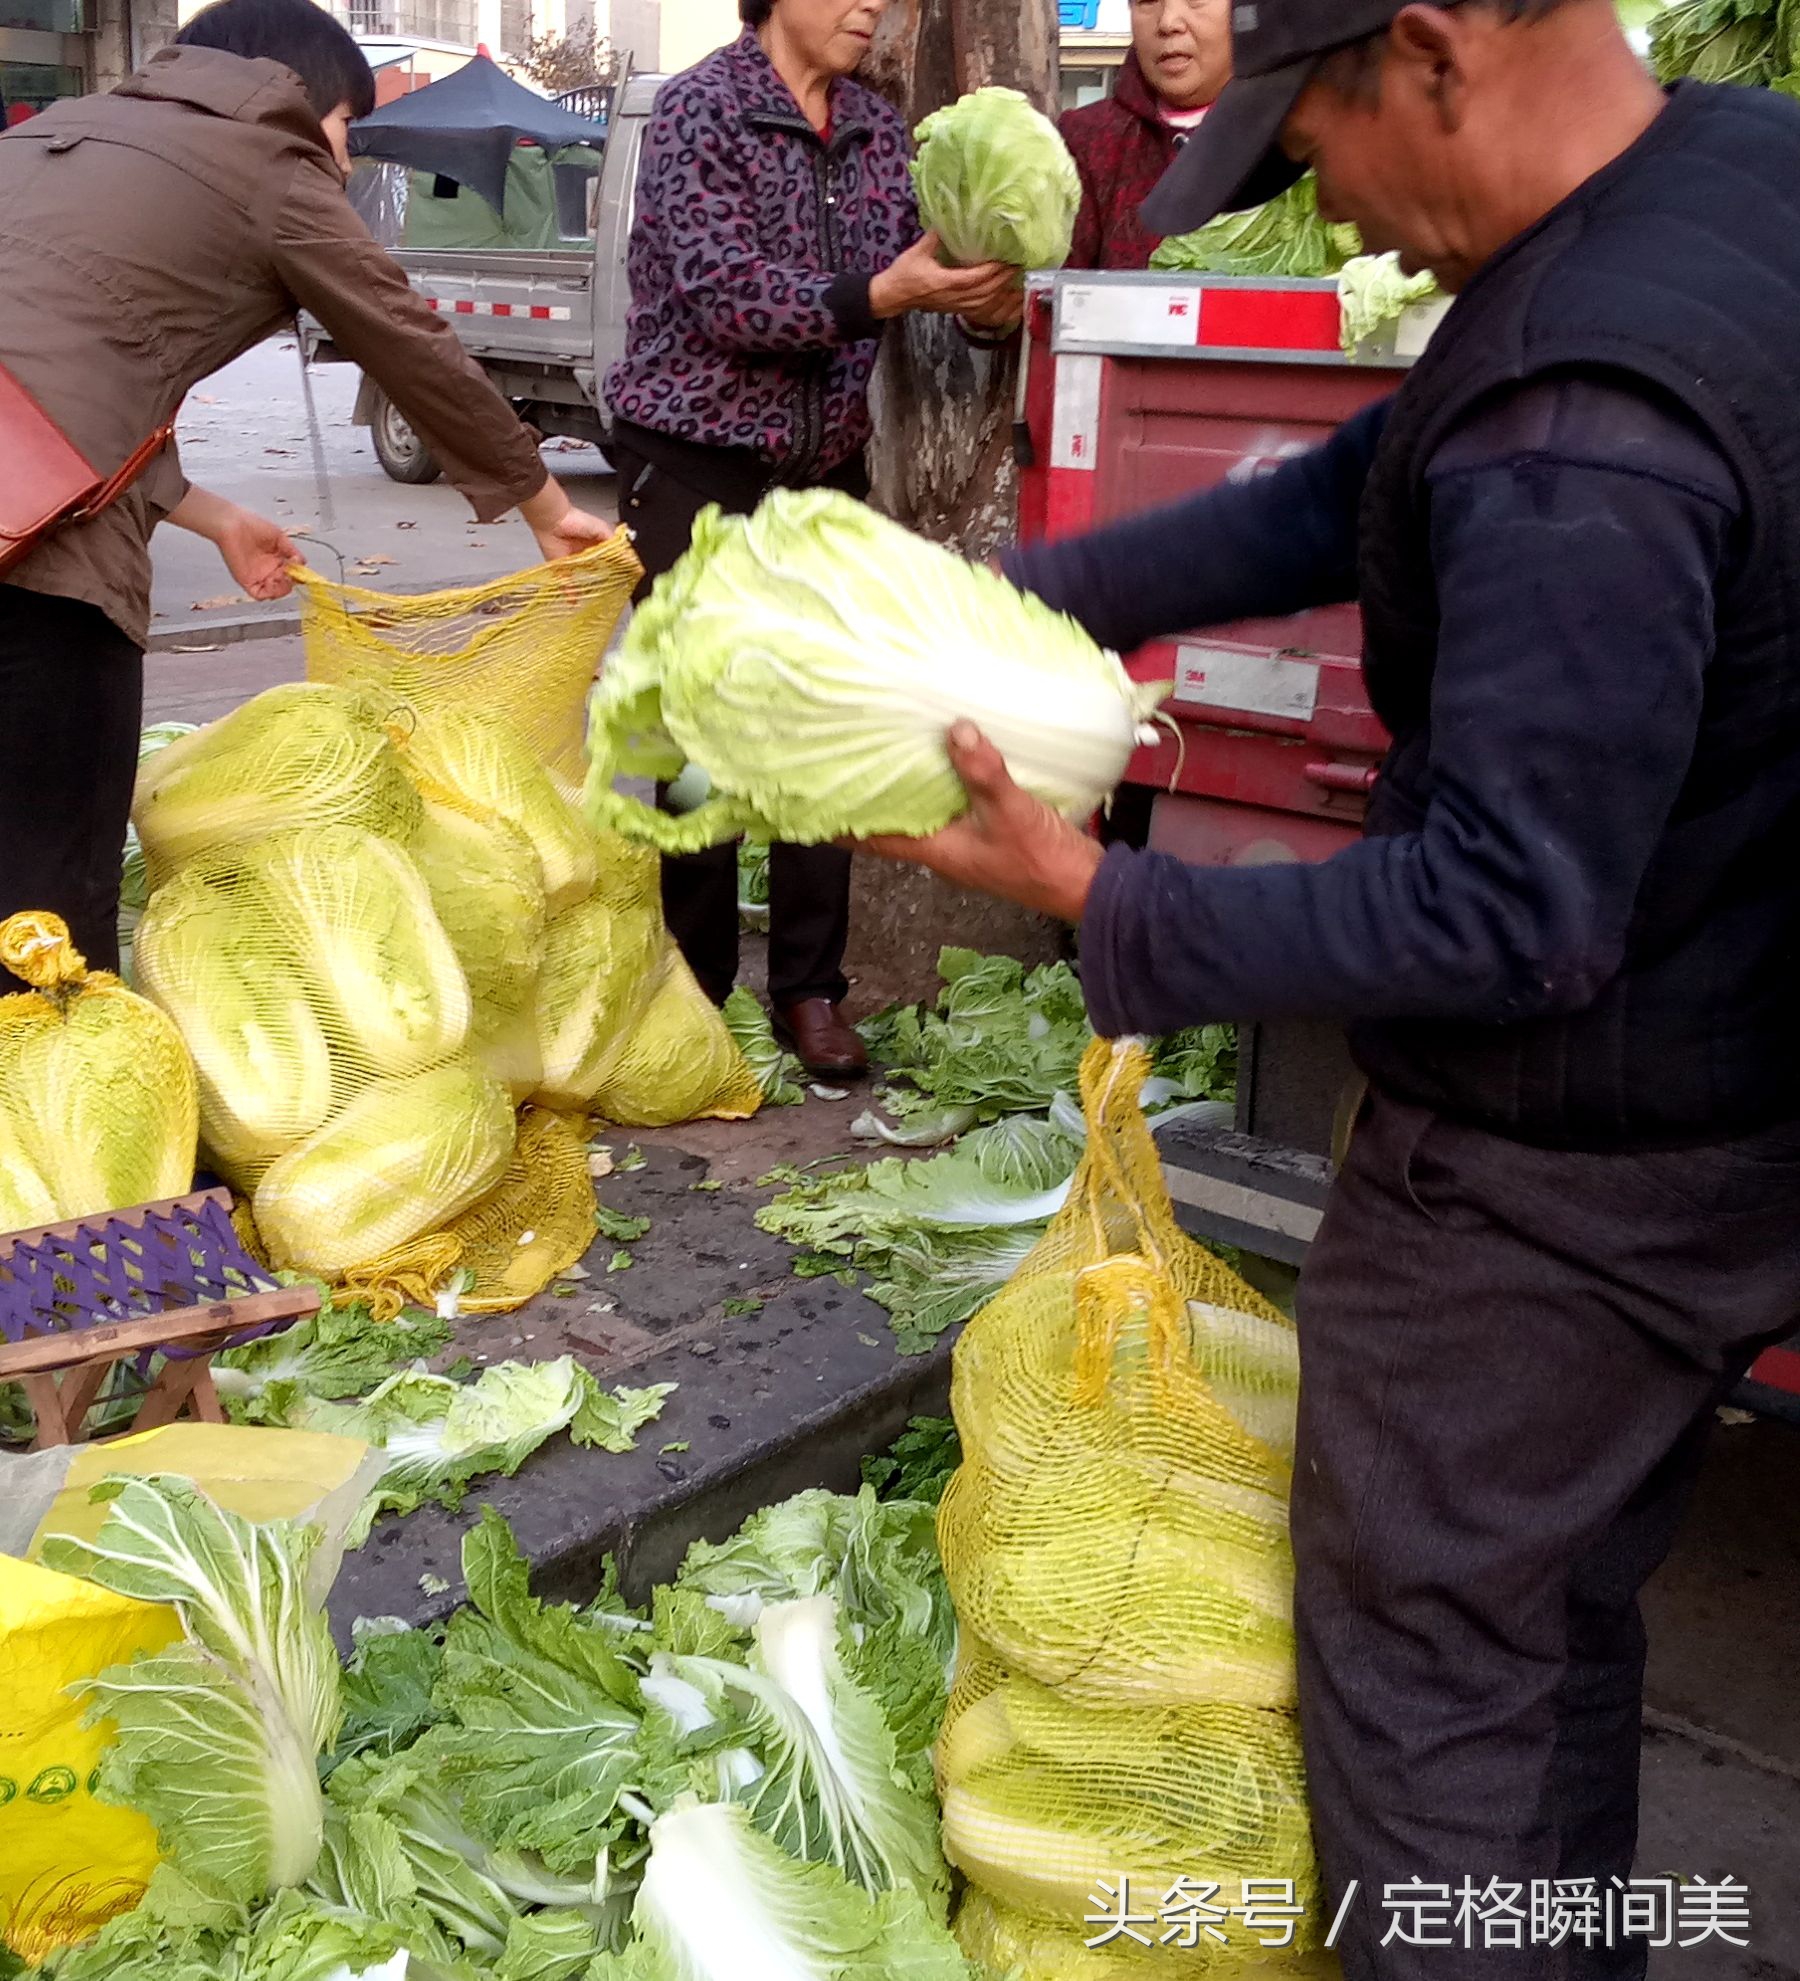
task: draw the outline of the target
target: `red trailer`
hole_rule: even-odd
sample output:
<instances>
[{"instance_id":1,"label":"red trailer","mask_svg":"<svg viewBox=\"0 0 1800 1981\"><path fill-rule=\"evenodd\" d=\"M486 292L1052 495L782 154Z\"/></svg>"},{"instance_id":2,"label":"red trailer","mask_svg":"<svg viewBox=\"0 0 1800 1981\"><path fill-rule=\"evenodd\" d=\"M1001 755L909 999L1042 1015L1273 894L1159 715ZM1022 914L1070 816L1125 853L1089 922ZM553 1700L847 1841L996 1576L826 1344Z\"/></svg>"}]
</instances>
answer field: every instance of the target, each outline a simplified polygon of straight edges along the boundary
<instances>
[{"instance_id":1,"label":"red trailer","mask_svg":"<svg viewBox=\"0 0 1800 1981\"><path fill-rule=\"evenodd\" d=\"M1252 477L1313 446L1351 414L1395 389L1446 305L1416 306L1376 343L1344 355L1335 283L1296 279L1068 272L1033 282L1019 399L1020 535L1026 542L1077 534L1223 481ZM1174 680L1171 734L1133 759L1121 801L1146 816L1148 843L1196 864L1242 864L1326 857L1356 835L1387 738L1362 691L1360 614L1350 605L1175 636L1125 657L1137 678ZM1319 1222L1338 1116L1354 1077L1340 1034L1327 1025L1244 1026L1236 1127L1228 1131L1167 1131L1161 1139L1169 1188L1191 1229L1263 1257L1298 1265ZM1800 1411L1800 1335L1757 1365L1752 1401Z\"/></svg>"}]
</instances>

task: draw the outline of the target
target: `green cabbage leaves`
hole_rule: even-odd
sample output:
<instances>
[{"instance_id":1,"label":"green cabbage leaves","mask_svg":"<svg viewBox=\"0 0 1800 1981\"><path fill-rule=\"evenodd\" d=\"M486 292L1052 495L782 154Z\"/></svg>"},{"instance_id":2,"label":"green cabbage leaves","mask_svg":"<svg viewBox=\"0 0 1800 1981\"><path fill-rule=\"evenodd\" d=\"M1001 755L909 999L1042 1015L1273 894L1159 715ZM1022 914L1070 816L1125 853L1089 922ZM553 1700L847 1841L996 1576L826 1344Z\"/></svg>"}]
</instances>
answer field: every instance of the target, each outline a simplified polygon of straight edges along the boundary
<instances>
[{"instance_id":1,"label":"green cabbage leaves","mask_svg":"<svg viewBox=\"0 0 1800 1981\"><path fill-rule=\"evenodd\" d=\"M960 266L995 261L1023 269L1060 268L1069 252L1082 189L1076 166L1056 126L1016 90L985 86L928 115L915 131L917 150L910 166L922 222L939 234L949 259Z\"/></svg>"},{"instance_id":2,"label":"green cabbage leaves","mask_svg":"<svg viewBox=\"0 0 1800 1981\"><path fill-rule=\"evenodd\" d=\"M978 721L1024 787L1070 816L1086 817L1114 787L1168 683L1140 685L1068 619L998 578L831 490L777 491L749 518L702 511L689 550L636 612L623 645L608 663L591 705L589 807L598 824L669 852L691 851L743 835L807 845L879 833L929 834L966 809L967 796L945 753L945 731L960 717ZM706 771L711 794L678 818L612 789L621 772L672 779L692 763Z\"/></svg>"}]
</instances>

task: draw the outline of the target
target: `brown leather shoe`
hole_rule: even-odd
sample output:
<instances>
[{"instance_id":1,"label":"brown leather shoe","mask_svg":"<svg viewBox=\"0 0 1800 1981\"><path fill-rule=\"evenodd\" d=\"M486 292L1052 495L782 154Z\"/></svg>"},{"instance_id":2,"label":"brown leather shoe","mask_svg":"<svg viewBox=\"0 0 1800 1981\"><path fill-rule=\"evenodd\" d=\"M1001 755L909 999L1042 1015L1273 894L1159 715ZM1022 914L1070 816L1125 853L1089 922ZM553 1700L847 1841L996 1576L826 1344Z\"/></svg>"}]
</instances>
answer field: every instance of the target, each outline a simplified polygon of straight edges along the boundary
<instances>
[{"instance_id":1,"label":"brown leather shoe","mask_svg":"<svg viewBox=\"0 0 1800 1981\"><path fill-rule=\"evenodd\" d=\"M863 1075L868 1069L868 1054L860 1036L843 1017L838 1006L824 997L792 1001L775 1007L773 1024L777 1039L794 1050L809 1073L820 1078L843 1078Z\"/></svg>"}]
</instances>

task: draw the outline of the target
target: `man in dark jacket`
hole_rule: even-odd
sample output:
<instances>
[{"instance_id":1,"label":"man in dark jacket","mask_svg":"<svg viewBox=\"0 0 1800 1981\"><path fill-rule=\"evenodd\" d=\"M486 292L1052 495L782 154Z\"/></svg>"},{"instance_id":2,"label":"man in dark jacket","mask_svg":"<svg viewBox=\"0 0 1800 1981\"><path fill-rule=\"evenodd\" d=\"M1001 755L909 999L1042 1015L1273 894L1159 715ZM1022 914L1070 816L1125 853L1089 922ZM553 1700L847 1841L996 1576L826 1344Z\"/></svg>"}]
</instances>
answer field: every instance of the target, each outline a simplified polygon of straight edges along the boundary
<instances>
[{"instance_id":1,"label":"man in dark jacket","mask_svg":"<svg viewBox=\"0 0 1800 1981\"><path fill-rule=\"evenodd\" d=\"M1212 869L1089 841L1018 789L978 735L952 737L973 810L935 839L878 847L1081 924L1084 986L1099 1031L1157 1033L1210 1018L1305 1016L1343 1021L1370 1087L1300 1290L1302 1396L1292 1504L1302 1716L1317 1835L1348 1981L1587 1981L1644 1974L1647 1945L1743 1941L1742 1894L1632 1890L1644 1648L1637 1593L1670 1544L1716 1403L1800 1306L1800 1048L1790 1010L1800 911L1800 405L1793 390L1793 298L1800 289L1800 106L1760 89L1657 88L1622 37L1609 0L1245 0L1234 10L1235 78L1148 204L1151 227L1179 232L1312 164L1323 210L1435 276L1457 299L1398 395L1271 476L1012 559L1012 575L1122 651L1156 634L1360 597L1370 698L1393 735L1361 843L1322 864Z\"/></svg>"},{"instance_id":2,"label":"man in dark jacket","mask_svg":"<svg viewBox=\"0 0 1800 1981\"><path fill-rule=\"evenodd\" d=\"M1059 127L1081 173L1082 197L1067 267L1144 270L1160 238L1146 227L1138 210L1230 76L1230 34L1227 0L1131 0L1132 46L1110 97L1063 114Z\"/></svg>"}]
</instances>

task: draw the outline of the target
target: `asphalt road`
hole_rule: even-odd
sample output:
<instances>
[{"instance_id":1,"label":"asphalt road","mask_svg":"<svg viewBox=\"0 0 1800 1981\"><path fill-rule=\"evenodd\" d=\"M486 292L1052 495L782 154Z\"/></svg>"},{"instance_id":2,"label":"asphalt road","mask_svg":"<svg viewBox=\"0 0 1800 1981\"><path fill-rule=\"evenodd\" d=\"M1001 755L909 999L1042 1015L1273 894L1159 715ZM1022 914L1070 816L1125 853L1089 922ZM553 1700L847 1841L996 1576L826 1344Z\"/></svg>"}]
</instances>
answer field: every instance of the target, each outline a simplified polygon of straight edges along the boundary
<instances>
[{"instance_id":1,"label":"asphalt road","mask_svg":"<svg viewBox=\"0 0 1800 1981\"><path fill-rule=\"evenodd\" d=\"M306 535L307 560L323 571L371 588L422 591L478 582L539 561L535 541L517 516L487 525L475 523L464 499L445 482L414 488L391 482L376 459L368 432L350 423L360 374L347 364L317 367L311 372L332 522L326 526L294 339L285 335L258 347L191 393L177 431L183 464L191 480ZM247 616L286 617L287 607L257 607L240 594L209 543L164 525L153 538L155 632L165 637L203 636L207 626ZM543 459L578 504L610 518L615 515L614 479L597 449L559 440L546 443Z\"/></svg>"}]
</instances>

